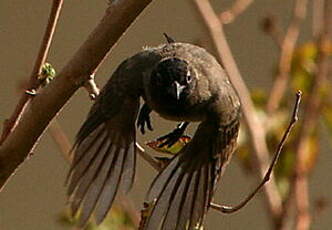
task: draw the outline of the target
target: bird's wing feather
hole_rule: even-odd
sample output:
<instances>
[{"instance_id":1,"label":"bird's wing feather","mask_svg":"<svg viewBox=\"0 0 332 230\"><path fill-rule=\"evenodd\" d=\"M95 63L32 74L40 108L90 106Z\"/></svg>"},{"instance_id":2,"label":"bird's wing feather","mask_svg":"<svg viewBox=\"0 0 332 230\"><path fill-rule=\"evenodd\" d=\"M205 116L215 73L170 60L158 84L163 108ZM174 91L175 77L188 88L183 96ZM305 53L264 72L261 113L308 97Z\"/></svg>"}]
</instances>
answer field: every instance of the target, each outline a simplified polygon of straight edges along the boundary
<instances>
[{"instance_id":1,"label":"bird's wing feather","mask_svg":"<svg viewBox=\"0 0 332 230\"><path fill-rule=\"evenodd\" d=\"M82 226L87 222L93 211L95 211L96 220L99 224L104 218L111 206L116 195L119 190L125 192L129 190L134 180L136 156L135 151L135 119L137 115L139 104L139 98L134 99L124 98L121 102L121 107L118 113L109 118L100 117L103 121L87 136L83 140L78 136L73 163L70 172L70 182L68 190L68 194L71 198L71 206L74 215L78 211L79 207L83 207L80 219L80 225ZM80 130L84 133L84 128L91 128L87 125ZM89 117L85 124L90 122Z\"/></svg>"},{"instance_id":2,"label":"bird's wing feather","mask_svg":"<svg viewBox=\"0 0 332 230\"><path fill-rule=\"evenodd\" d=\"M87 119L79 131L76 140L73 150L74 155L72 164L68 176L69 185L68 188L68 193L71 203L71 208L74 216L81 207L80 225L84 226L94 211L97 223L102 221L110 208L118 191L125 192L129 190L133 182L135 174L136 155L135 140L135 122L139 107L139 99L143 91L142 74L148 71L161 58L148 50L124 61L117 69L98 97L89 114Z\"/></svg>"},{"instance_id":3,"label":"bird's wing feather","mask_svg":"<svg viewBox=\"0 0 332 230\"><path fill-rule=\"evenodd\" d=\"M175 156L169 164L156 178L153 182L150 188L147 199L149 202L154 203L151 213L146 221L145 230L154 230L158 229L165 230L176 230L191 229L202 224L210 202L215 189L215 184L234 150L239 126L238 116L236 119L226 125L222 125L215 120L205 121L201 123L192 141L185 146L182 152Z\"/></svg>"}]
</instances>

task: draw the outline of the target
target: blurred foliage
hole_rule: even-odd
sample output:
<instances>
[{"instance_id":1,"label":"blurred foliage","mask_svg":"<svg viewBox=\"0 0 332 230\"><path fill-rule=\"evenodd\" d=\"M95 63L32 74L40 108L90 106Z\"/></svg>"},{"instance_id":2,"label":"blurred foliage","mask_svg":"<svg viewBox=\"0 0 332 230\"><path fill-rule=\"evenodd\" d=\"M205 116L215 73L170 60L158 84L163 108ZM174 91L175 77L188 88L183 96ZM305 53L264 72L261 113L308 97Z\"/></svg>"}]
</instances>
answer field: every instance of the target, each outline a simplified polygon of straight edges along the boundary
<instances>
[{"instance_id":1,"label":"blurred foliage","mask_svg":"<svg viewBox=\"0 0 332 230\"><path fill-rule=\"evenodd\" d=\"M316 63L318 55L318 50L316 44L312 42L307 42L296 49L294 53L292 61L291 74L291 81L292 79L291 85L294 90L301 89L304 97L308 93L313 83L316 69ZM327 84L322 87L322 93L328 94L330 92L331 88L330 84ZM325 48L326 53L331 56L332 54L332 43L330 42Z\"/></svg>"},{"instance_id":2,"label":"blurred foliage","mask_svg":"<svg viewBox=\"0 0 332 230\"><path fill-rule=\"evenodd\" d=\"M132 230L136 229L133 221L130 214L125 208L118 204L112 206L112 208L105 219L101 224L97 226L94 222L95 221L90 221L85 229L86 230ZM78 225L79 215L75 217L71 217L69 210L65 211L59 215L57 222L63 226L69 227L73 227L73 230L77 230L76 226Z\"/></svg>"},{"instance_id":3,"label":"blurred foliage","mask_svg":"<svg viewBox=\"0 0 332 230\"><path fill-rule=\"evenodd\" d=\"M288 124L292 112L293 104L292 96L281 102L280 108L268 118L265 111L268 95L268 93L261 89L254 89L251 93L252 98L256 108L256 114L260 121L266 124L267 137L267 141L271 154L274 154L285 130ZM293 90L290 92L294 92L300 89L303 93L303 101L305 102L306 98L313 84L317 67L316 63L318 55L318 50L314 42L308 42L298 47L295 51L292 60L292 65L290 75L290 86ZM274 170L278 187L281 195L284 199L288 195L289 189L289 181L292 176L296 158L295 153L295 148L299 132L299 125L297 125L289 137L277 164ZM305 150L302 164L305 171L309 173L314 168L319 150L319 140L320 140L318 127L315 127L307 141L305 141ZM332 93L331 84L323 84L319 92L323 100L320 108L324 124L327 127L332 139ZM239 146L237 155L242 165L248 171L252 173L251 150L245 130L241 131L239 137ZM330 42L326 47L325 51L332 57L332 45Z\"/></svg>"},{"instance_id":4,"label":"blurred foliage","mask_svg":"<svg viewBox=\"0 0 332 230\"><path fill-rule=\"evenodd\" d=\"M330 97L330 99L328 101L328 105L326 106L324 106L323 111L324 124L325 126L328 130L332 140L332 97Z\"/></svg>"}]
</instances>

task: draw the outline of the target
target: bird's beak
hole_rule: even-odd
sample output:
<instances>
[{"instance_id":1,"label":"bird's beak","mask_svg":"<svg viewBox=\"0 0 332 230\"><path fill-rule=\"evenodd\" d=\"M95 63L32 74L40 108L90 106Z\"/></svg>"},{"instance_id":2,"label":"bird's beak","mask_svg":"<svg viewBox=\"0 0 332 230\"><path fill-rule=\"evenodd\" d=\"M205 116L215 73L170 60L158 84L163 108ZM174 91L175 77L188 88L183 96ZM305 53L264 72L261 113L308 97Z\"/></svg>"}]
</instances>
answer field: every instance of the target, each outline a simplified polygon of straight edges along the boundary
<instances>
[{"instance_id":1,"label":"bird's beak","mask_svg":"<svg viewBox=\"0 0 332 230\"><path fill-rule=\"evenodd\" d=\"M171 96L172 94L178 101L180 98L180 96L182 92L185 87L186 86L184 86L180 84L176 81L175 80L172 86L170 94L171 92Z\"/></svg>"}]
</instances>

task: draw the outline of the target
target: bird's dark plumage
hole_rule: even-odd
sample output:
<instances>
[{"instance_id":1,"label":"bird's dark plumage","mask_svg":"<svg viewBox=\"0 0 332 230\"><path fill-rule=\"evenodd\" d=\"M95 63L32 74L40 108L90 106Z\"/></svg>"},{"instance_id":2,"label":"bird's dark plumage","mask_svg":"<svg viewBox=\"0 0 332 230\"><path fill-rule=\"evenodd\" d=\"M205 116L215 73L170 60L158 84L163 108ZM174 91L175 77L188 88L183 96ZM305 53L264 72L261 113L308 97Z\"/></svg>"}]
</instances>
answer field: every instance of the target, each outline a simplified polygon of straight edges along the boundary
<instances>
[{"instance_id":1,"label":"bird's dark plumage","mask_svg":"<svg viewBox=\"0 0 332 230\"><path fill-rule=\"evenodd\" d=\"M239 127L240 105L239 100L226 74L214 57L200 47L184 43L171 42L154 48L148 48L123 62L117 69L98 97L89 114L87 119L79 131L74 149L74 159L70 171L68 193L71 199L71 207L75 214L80 206L82 208L81 225L82 227L94 211L97 223L101 222L110 208L118 192L125 192L129 190L133 182L135 174L136 153L135 140L135 122L139 108L139 98L143 97L146 103L144 114L148 115L151 110L155 111L166 119L185 122L197 121L201 122L193 138L154 180L149 190L147 201L154 204L151 214L147 219L144 230L191 229L202 224L214 192L216 183L234 150ZM138 124L144 126L144 119L140 116Z\"/></svg>"}]
</instances>

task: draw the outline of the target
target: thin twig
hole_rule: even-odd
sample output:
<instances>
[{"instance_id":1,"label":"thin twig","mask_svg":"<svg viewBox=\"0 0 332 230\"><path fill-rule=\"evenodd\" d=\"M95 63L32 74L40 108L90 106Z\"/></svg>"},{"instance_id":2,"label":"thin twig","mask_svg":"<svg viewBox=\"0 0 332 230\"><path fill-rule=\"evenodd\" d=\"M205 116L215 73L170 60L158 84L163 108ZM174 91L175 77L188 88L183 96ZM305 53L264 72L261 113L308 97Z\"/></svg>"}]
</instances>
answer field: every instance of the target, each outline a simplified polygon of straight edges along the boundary
<instances>
[{"instance_id":1,"label":"thin twig","mask_svg":"<svg viewBox=\"0 0 332 230\"><path fill-rule=\"evenodd\" d=\"M267 113L272 114L278 107L287 87L287 85L291 68L291 61L296 45L299 36L301 23L306 16L307 9L307 5L308 0L296 0L293 10L293 15L282 43L280 56L278 69L278 73L273 84L268 98L267 107Z\"/></svg>"},{"instance_id":2,"label":"thin twig","mask_svg":"<svg viewBox=\"0 0 332 230\"><path fill-rule=\"evenodd\" d=\"M290 133L295 124L298 120L298 113L301 100L301 96L302 94L299 90L296 95L296 100L291 118L290 122L286 130L285 131L276 151L269 167L263 179L259 185L254 189L252 193L247 196L245 200L244 200L239 204L233 207L226 206L222 206L217 204L211 203L210 206L215 209L224 213L233 213L239 210L245 206L258 192L269 180L272 173L272 171L276 164L283 148Z\"/></svg>"},{"instance_id":3,"label":"thin twig","mask_svg":"<svg viewBox=\"0 0 332 230\"><path fill-rule=\"evenodd\" d=\"M251 99L250 94L240 74L228 45L224 34L223 27L213 9L208 1L193 0L209 31L210 35L218 53L218 58L224 66L229 75L230 79L238 93L241 101L244 118L247 126L251 144L253 148L254 158L256 167L259 169L258 172L261 179L263 179L267 168L268 168L269 154L265 138L265 130L262 123L258 119L256 115L252 100ZM269 212L274 219L278 218L281 212L281 198L278 192L273 175L272 176L269 184L263 187L264 194L267 201L267 205Z\"/></svg>"},{"instance_id":4,"label":"thin twig","mask_svg":"<svg viewBox=\"0 0 332 230\"><path fill-rule=\"evenodd\" d=\"M6 139L0 147L0 166L1 170L0 179L0 191L3 189L6 182L33 149L41 135L47 127L49 123L56 115L70 98L88 77L95 72L95 71L118 40L136 18L149 4L153 0L143 0L139 1L133 0L112 1L112 2L101 21L85 42L54 80L39 92L29 104L16 127Z\"/></svg>"},{"instance_id":5,"label":"thin twig","mask_svg":"<svg viewBox=\"0 0 332 230\"><path fill-rule=\"evenodd\" d=\"M317 72L307 99L302 126L300 132L298 141L296 147L296 161L294 183L296 207L297 211L296 226L295 230L306 230L310 228L311 217L309 210L308 177L308 171L305 166L305 146L317 124L320 113L320 109L319 109L323 99L323 94L321 89L326 85L329 67L328 53L326 49L326 45L330 41L332 33L331 29L332 17L332 2L329 0L325 0L323 11L324 18L323 23L324 23L317 44L318 49Z\"/></svg>"},{"instance_id":6,"label":"thin twig","mask_svg":"<svg viewBox=\"0 0 332 230\"><path fill-rule=\"evenodd\" d=\"M34 67L31 74L27 89L24 90L14 111L10 118L5 121L3 125L3 129L2 134L0 140L0 146L7 137L17 125L28 103L33 97L32 95L26 93L26 91L32 91L36 90L39 86L38 76L41 72L42 67L46 60L48 55L52 40L62 7L63 0L54 0L48 21L48 23L39 51L38 55L35 62Z\"/></svg>"},{"instance_id":7,"label":"thin twig","mask_svg":"<svg viewBox=\"0 0 332 230\"><path fill-rule=\"evenodd\" d=\"M162 165L155 159L147 153L146 152L145 150L140 144L136 143L136 145L138 152L142 158L150 164L155 170L160 171L162 170Z\"/></svg>"},{"instance_id":8,"label":"thin twig","mask_svg":"<svg viewBox=\"0 0 332 230\"><path fill-rule=\"evenodd\" d=\"M49 126L47 130L59 148L59 149L63 156L66 161L70 162L72 161L70 153L72 144L70 142L67 136L60 125L56 117L55 119L53 119Z\"/></svg>"},{"instance_id":9,"label":"thin twig","mask_svg":"<svg viewBox=\"0 0 332 230\"><path fill-rule=\"evenodd\" d=\"M231 8L221 13L220 13L219 17L221 21L221 23L226 24L233 22L236 18L237 17L245 11L250 5L253 1L254 0L236 0L234 4L231 7Z\"/></svg>"}]
</instances>

